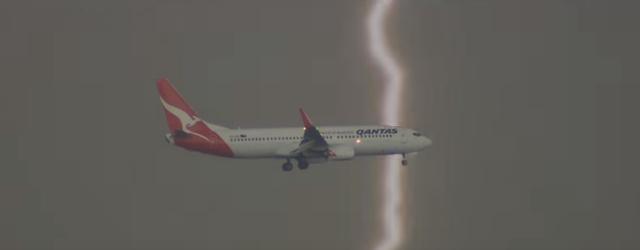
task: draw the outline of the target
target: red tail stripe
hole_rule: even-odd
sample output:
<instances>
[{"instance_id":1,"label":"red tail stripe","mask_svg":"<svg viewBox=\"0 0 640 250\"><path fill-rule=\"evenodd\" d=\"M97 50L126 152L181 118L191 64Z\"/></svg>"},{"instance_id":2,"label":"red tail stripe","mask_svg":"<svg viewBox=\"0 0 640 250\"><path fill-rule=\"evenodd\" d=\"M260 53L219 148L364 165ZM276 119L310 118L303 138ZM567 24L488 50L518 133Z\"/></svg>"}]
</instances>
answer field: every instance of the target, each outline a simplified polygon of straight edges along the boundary
<instances>
[{"instance_id":1,"label":"red tail stripe","mask_svg":"<svg viewBox=\"0 0 640 250\"><path fill-rule=\"evenodd\" d=\"M180 94L166 78L163 78L157 81L157 87L160 95L163 100L168 104L182 110L192 117L197 116L196 112L194 110L184 99Z\"/></svg>"}]
</instances>

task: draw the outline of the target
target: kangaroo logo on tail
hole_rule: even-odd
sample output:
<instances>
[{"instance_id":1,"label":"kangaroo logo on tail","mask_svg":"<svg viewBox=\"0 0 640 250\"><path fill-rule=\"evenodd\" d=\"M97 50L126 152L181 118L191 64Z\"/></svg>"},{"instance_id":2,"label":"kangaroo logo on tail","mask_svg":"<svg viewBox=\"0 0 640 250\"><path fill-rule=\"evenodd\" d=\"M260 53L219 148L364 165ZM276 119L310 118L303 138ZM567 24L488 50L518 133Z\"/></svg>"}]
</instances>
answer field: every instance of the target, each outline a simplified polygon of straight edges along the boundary
<instances>
[{"instance_id":1,"label":"kangaroo logo on tail","mask_svg":"<svg viewBox=\"0 0 640 250\"><path fill-rule=\"evenodd\" d=\"M197 113L193 109L170 83L165 77L157 81L157 86L165 113L170 132L167 136L167 141L187 149L225 156L233 156L232 151L224 141L214 130L221 130L226 128L206 123L198 117Z\"/></svg>"}]
</instances>

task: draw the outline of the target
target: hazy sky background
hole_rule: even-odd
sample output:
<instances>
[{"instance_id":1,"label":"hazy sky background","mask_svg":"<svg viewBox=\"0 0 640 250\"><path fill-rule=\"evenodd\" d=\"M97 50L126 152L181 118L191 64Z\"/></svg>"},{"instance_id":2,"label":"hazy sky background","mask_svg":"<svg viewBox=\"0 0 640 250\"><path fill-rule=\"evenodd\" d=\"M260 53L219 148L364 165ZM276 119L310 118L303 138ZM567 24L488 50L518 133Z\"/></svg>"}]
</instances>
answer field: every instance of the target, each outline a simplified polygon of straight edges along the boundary
<instances>
[{"instance_id":1,"label":"hazy sky background","mask_svg":"<svg viewBox=\"0 0 640 250\"><path fill-rule=\"evenodd\" d=\"M381 78L366 54L364 21L370 1L230 1L4 1L0 3L0 70L3 81L0 102L0 136L0 249L368 249L380 234L378 189L381 157L313 166L309 170L283 173L277 160L232 160L187 152L164 143L166 126L154 83L161 76L169 77L204 119L232 127L300 126L296 108L303 105L318 125L377 124ZM404 126L416 128L432 138L435 144L414 158L408 171L409 233L404 249L640 249L640 188L638 184L638 64L640 40L638 6L634 1L454 1L398 0L388 25L391 43L407 73Z\"/></svg>"}]
</instances>

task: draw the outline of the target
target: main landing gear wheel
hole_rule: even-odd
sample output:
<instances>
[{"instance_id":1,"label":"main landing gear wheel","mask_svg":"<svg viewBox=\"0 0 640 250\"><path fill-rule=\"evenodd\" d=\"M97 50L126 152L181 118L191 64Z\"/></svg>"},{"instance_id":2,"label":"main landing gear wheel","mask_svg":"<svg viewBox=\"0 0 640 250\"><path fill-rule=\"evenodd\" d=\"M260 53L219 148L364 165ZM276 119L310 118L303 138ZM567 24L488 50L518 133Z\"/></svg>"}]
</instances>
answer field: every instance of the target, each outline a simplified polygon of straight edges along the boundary
<instances>
[{"instance_id":1,"label":"main landing gear wheel","mask_svg":"<svg viewBox=\"0 0 640 250\"><path fill-rule=\"evenodd\" d=\"M402 166L408 166L408 160L406 159L406 155L404 154L402 154L402 160L401 162Z\"/></svg>"},{"instance_id":2,"label":"main landing gear wheel","mask_svg":"<svg viewBox=\"0 0 640 250\"><path fill-rule=\"evenodd\" d=\"M299 160L298 161L298 168L302 170L304 170L308 168L309 167L309 163L305 160L301 159Z\"/></svg>"},{"instance_id":3,"label":"main landing gear wheel","mask_svg":"<svg viewBox=\"0 0 640 250\"><path fill-rule=\"evenodd\" d=\"M282 166L282 170L286 172L288 172L292 170L293 168L293 164L289 161L285 162Z\"/></svg>"}]
</instances>

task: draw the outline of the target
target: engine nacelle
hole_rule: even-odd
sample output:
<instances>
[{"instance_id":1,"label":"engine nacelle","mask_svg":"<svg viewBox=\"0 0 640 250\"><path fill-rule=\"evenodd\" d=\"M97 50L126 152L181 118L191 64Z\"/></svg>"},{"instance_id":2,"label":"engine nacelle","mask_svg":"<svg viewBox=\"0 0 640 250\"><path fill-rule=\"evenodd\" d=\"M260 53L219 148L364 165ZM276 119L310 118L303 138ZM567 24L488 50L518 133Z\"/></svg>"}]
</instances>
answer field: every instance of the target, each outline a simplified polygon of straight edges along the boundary
<instances>
[{"instance_id":1,"label":"engine nacelle","mask_svg":"<svg viewBox=\"0 0 640 250\"><path fill-rule=\"evenodd\" d=\"M353 158L354 158L355 154L353 147L340 145L338 146L333 146L329 148L329 152L328 153L329 159L334 160L349 160Z\"/></svg>"}]
</instances>

